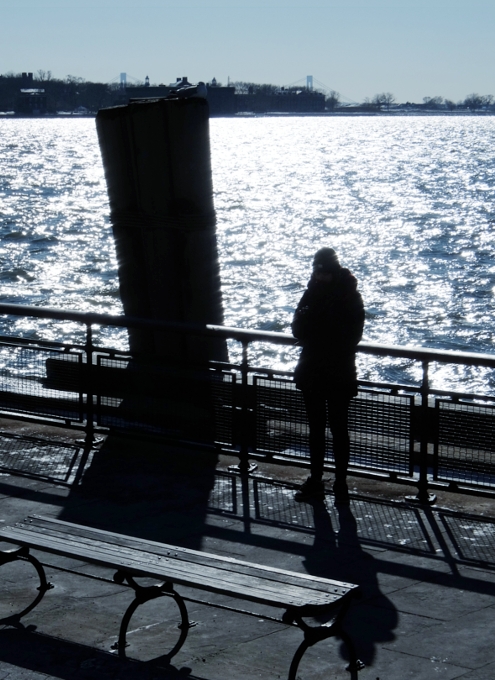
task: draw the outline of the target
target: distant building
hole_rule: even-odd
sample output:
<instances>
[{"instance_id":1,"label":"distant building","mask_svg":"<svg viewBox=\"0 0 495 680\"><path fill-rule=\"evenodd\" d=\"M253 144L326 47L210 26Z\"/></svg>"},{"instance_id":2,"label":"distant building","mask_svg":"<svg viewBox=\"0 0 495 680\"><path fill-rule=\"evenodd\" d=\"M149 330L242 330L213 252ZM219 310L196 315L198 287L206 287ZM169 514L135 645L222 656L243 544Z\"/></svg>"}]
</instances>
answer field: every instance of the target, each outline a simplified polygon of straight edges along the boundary
<instances>
[{"instance_id":1,"label":"distant building","mask_svg":"<svg viewBox=\"0 0 495 680\"><path fill-rule=\"evenodd\" d=\"M306 89L297 90L287 89L283 88L272 93L262 92L257 92L251 88L248 93L236 95L238 112L259 113L320 113L325 111L325 94Z\"/></svg>"},{"instance_id":2,"label":"distant building","mask_svg":"<svg viewBox=\"0 0 495 680\"><path fill-rule=\"evenodd\" d=\"M21 87L16 101L15 112L21 115L44 115L47 111L47 97L44 89L34 87L35 82L32 73L26 73L22 72Z\"/></svg>"},{"instance_id":3,"label":"distant building","mask_svg":"<svg viewBox=\"0 0 495 680\"><path fill-rule=\"evenodd\" d=\"M234 115L237 111L237 97L234 86L218 86L215 78L213 78L211 82L207 85L207 97L210 107L210 115L215 116Z\"/></svg>"}]
</instances>

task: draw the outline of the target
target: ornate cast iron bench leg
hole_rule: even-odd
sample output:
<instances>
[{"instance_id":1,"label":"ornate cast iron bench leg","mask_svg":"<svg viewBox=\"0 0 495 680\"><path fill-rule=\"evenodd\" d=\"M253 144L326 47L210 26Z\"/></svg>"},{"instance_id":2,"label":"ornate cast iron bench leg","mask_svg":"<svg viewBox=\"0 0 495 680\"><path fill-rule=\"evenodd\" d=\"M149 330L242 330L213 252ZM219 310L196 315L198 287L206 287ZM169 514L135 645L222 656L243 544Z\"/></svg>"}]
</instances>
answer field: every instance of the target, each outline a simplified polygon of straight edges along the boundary
<instances>
[{"instance_id":1,"label":"ornate cast iron bench leg","mask_svg":"<svg viewBox=\"0 0 495 680\"><path fill-rule=\"evenodd\" d=\"M341 623L348 606L343 606L333 619L319 626L311 626L305 622L303 618L290 611L285 612L282 619L285 623L296 624L304 632L304 639L294 654L289 671L288 680L296 680L296 676L299 665L302 658L307 649L320 641L333 637L337 637L341 639L347 647L350 663L346 668L351 674L351 679L356 680L358 671L363 669L365 666L357 657L354 646L350 637L342 628Z\"/></svg>"},{"instance_id":2,"label":"ornate cast iron bench leg","mask_svg":"<svg viewBox=\"0 0 495 680\"><path fill-rule=\"evenodd\" d=\"M126 638L127 631L131 618L138 607L142 604L159 597L168 596L174 599L179 609L181 616L181 622L179 625L181 632L179 639L176 644L166 656L169 660L180 650L186 639L189 628L195 626L194 622L189 621L187 609L183 599L173 588L173 583L165 583L144 587L137 583L131 575L118 571L114 576L113 580L117 583L121 584L125 581L132 587L135 593L135 597L125 612L121 622L118 642L111 648L118 649L119 657L125 660L126 656L125 649L127 645Z\"/></svg>"},{"instance_id":3,"label":"ornate cast iron bench leg","mask_svg":"<svg viewBox=\"0 0 495 680\"><path fill-rule=\"evenodd\" d=\"M41 563L35 557L30 554L27 546L16 548L4 551L0 551L0 566L19 560L26 561L32 564L39 576L40 584L38 588L38 594L31 604L19 613L3 619L1 623L7 624L12 623L16 623L26 614L36 607L43 597L46 591L53 588L53 585L47 581L44 569Z\"/></svg>"}]
</instances>

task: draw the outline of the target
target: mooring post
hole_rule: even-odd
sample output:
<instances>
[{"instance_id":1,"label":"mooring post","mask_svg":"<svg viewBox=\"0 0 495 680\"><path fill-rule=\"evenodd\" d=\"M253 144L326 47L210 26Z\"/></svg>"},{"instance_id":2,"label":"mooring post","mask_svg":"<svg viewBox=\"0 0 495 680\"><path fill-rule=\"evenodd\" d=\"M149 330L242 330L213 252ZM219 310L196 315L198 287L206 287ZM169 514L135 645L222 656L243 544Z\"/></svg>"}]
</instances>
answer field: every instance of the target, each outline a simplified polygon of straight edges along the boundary
<instances>
[{"instance_id":1,"label":"mooring post","mask_svg":"<svg viewBox=\"0 0 495 680\"><path fill-rule=\"evenodd\" d=\"M99 111L96 122L108 191L119 269L121 295L125 314L150 319L207 324L219 324L223 322L209 143L209 111L207 101L199 96L186 99L143 100ZM210 359L226 359L225 342L220 340L130 330L130 351L145 352L185 363L204 363Z\"/></svg>"},{"instance_id":2,"label":"mooring post","mask_svg":"<svg viewBox=\"0 0 495 680\"><path fill-rule=\"evenodd\" d=\"M116 245L122 303L126 315L154 320L189 323L201 326L223 323L209 140L209 111L207 101L201 97L143 100L99 111L95 119L109 196L111 221ZM208 375L208 363L212 360L227 360L226 340L208 336L129 329L130 350L137 362L135 374L144 382L145 374L153 376L143 390L156 390L157 382L164 392L184 404L185 411L191 411L192 400L203 414L211 399L211 382ZM160 367L161 373L139 370L144 361ZM211 428L212 418L204 414L202 428Z\"/></svg>"}]
</instances>

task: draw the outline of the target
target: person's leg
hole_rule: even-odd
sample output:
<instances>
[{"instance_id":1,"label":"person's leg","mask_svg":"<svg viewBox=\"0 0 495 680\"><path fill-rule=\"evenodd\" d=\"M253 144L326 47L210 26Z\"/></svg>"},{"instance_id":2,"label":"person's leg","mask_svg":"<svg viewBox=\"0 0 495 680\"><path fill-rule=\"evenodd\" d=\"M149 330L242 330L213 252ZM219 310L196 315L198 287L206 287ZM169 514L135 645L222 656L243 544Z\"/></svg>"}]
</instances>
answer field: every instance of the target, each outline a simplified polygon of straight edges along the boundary
<instances>
[{"instance_id":1,"label":"person's leg","mask_svg":"<svg viewBox=\"0 0 495 680\"><path fill-rule=\"evenodd\" d=\"M350 455L350 441L348 427L348 417L350 400L345 397L333 395L328 400L328 418L333 440L333 448L335 463L335 482L333 486L336 502L348 502L348 490L346 482L347 473Z\"/></svg>"},{"instance_id":2,"label":"person's leg","mask_svg":"<svg viewBox=\"0 0 495 680\"><path fill-rule=\"evenodd\" d=\"M311 478L315 481L321 481L323 476L323 472L326 444L325 434L326 426L326 400L324 396L314 391L305 391L303 393L308 421L309 429L309 440L310 460Z\"/></svg>"},{"instance_id":3,"label":"person's leg","mask_svg":"<svg viewBox=\"0 0 495 680\"><path fill-rule=\"evenodd\" d=\"M345 481L349 462L350 452L350 441L348 428L349 408L350 399L336 395L332 395L327 399L328 407L328 420L333 439L333 448L336 472L336 479Z\"/></svg>"},{"instance_id":4,"label":"person's leg","mask_svg":"<svg viewBox=\"0 0 495 680\"><path fill-rule=\"evenodd\" d=\"M326 404L325 397L312 391L304 391L303 393L308 421L309 429L310 469L311 473L309 478L301 485L295 495L295 501L311 501L324 498L323 470L325 451Z\"/></svg>"}]
</instances>

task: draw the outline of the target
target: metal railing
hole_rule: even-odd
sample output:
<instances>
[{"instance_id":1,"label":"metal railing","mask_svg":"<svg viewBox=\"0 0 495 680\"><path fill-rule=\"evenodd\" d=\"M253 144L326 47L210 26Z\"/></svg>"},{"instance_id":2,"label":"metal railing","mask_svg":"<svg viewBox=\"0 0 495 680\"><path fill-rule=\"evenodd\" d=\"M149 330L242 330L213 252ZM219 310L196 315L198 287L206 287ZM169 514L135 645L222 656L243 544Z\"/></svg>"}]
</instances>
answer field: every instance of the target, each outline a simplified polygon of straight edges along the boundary
<instances>
[{"instance_id":1,"label":"metal railing","mask_svg":"<svg viewBox=\"0 0 495 680\"><path fill-rule=\"evenodd\" d=\"M247 470L250 461L258 460L309 467L308 428L302 396L293 383L291 372L253 366L249 360L249 348L256 343L293 346L297 343L291 335L213 326L196 326L116 316L0 304L0 315L76 322L85 328L85 341L78 344L27 339L6 335L0 336L0 416L83 430L89 447L98 433L118 432L130 436L161 438L178 446L214 447L239 457L241 471ZM380 477L418 486L418 500L431 501L429 490L440 487L471 492L495 492L495 397L432 389L428 373L432 364L463 365L495 369L495 356L491 355L381 345L363 342L358 347L359 354L406 359L421 365L421 380L416 384L359 381L359 391L350 406L351 474ZM232 340L241 344L239 363L211 362L208 367L178 366L158 358L96 346L92 337L95 325ZM333 468L332 439L328 430L327 470Z\"/></svg>"}]
</instances>

